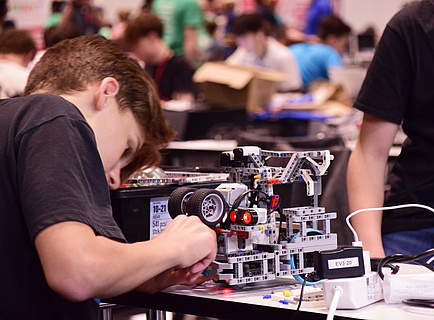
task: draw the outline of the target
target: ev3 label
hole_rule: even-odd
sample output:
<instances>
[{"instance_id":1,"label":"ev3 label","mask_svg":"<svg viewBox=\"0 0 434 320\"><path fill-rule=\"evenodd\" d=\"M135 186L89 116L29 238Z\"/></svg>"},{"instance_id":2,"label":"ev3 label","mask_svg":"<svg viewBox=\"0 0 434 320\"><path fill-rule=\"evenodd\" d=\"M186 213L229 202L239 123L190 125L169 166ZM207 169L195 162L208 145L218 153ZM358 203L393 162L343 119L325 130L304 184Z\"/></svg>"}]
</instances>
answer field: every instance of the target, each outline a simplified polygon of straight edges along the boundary
<instances>
[{"instance_id":1,"label":"ev3 label","mask_svg":"<svg viewBox=\"0 0 434 320\"><path fill-rule=\"evenodd\" d=\"M356 257L351 257L353 258L348 258L336 259L328 260L328 265L329 269L335 269L353 267L358 267L359 265L358 258Z\"/></svg>"}]
</instances>

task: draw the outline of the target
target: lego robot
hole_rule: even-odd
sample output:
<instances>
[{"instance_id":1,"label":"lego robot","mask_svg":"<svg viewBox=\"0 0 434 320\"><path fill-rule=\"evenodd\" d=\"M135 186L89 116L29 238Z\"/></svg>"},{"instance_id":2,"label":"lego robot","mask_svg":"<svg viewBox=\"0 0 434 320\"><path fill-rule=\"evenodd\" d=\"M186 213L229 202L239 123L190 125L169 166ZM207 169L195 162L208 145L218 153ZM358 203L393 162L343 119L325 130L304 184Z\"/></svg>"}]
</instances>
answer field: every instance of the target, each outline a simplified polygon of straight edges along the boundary
<instances>
[{"instance_id":1,"label":"lego robot","mask_svg":"<svg viewBox=\"0 0 434 320\"><path fill-rule=\"evenodd\" d=\"M330 232L330 220L336 218L336 213L326 213L324 207L318 207L318 197L321 193L321 177L325 175L333 157L328 150L299 152L287 151L270 151L262 150L258 147L239 147L230 152L223 152L219 161L229 175L228 182L223 183L214 189L197 189L189 187L182 187L175 189L169 198L168 205L169 213L173 219L179 214L196 215L207 225L217 231L218 253L216 259L208 268L207 272L218 282L241 286L253 282L271 280L277 277L291 275L302 283L304 275L313 271L313 251L335 249L337 245L337 235ZM280 208L280 196L274 193L274 185L297 182L301 180L306 184L306 193L311 198L312 206L288 208ZM267 165L273 158L287 164L281 167Z\"/></svg>"}]
</instances>

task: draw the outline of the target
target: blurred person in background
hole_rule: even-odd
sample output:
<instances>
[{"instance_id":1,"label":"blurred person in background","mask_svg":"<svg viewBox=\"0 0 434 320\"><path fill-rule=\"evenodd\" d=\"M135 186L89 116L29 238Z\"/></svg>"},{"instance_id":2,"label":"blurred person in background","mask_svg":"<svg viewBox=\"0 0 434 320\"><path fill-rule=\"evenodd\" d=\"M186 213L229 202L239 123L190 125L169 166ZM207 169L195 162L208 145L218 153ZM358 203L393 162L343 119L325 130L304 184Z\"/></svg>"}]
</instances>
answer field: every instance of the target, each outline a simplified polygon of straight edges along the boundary
<instances>
[{"instance_id":1,"label":"blurred person in background","mask_svg":"<svg viewBox=\"0 0 434 320\"><path fill-rule=\"evenodd\" d=\"M44 28L47 29L51 27L56 26L60 23L62 17L62 13L61 12L66 2L64 1L52 1L51 6L51 12L49 16L46 20L44 24Z\"/></svg>"},{"instance_id":2,"label":"blurred person in background","mask_svg":"<svg viewBox=\"0 0 434 320\"><path fill-rule=\"evenodd\" d=\"M268 36L264 27L261 17L257 13L251 14L244 14L236 18L233 23L233 31L236 37L237 50L224 61L231 65L252 65L264 69L270 69L282 72L288 74L288 80L279 83L279 90L283 91L298 90L302 85L302 80L299 68L296 60L289 48L283 45L273 38Z\"/></svg>"},{"instance_id":3,"label":"blurred person in background","mask_svg":"<svg viewBox=\"0 0 434 320\"><path fill-rule=\"evenodd\" d=\"M116 42L121 41L126 27L127 21L129 20L131 13L132 9L129 7L123 7L118 10L118 16L119 22L112 27L111 30L111 37L110 35L111 40L115 41Z\"/></svg>"},{"instance_id":4,"label":"blurred person in background","mask_svg":"<svg viewBox=\"0 0 434 320\"><path fill-rule=\"evenodd\" d=\"M145 63L145 69L153 78L161 101L176 100L193 101L197 91L195 85L192 80L193 72L192 68L183 56L176 56L174 52L162 39L164 27L161 19L151 13L143 12L143 13L127 22L123 40L126 47L139 59Z\"/></svg>"},{"instance_id":5,"label":"blurred person in background","mask_svg":"<svg viewBox=\"0 0 434 320\"><path fill-rule=\"evenodd\" d=\"M97 34L104 25L103 17L103 13L102 9L97 7L93 5L91 0L71 0L65 7L62 12L61 24L64 25L70 23L74 24L81 29L84 35L90 35Z\"/></svg>"},{"instance_id":6,"label":"blurred person in background","mask_svg":"<svg viewBox=\"0 0 434 320\"><path fill-rule=\"evenodd\" d=\"M303 31L305 35L311 36L315 37L317 35L321 19L327 16L333 15L333 11L330 4L330 0L312 0L307 11L305 20L306 22Z\"/></svg>"},{"instance_id":7,"label":"blurred person in background","mask_svg":"<svg viewBox=\"0 0 434 320\"><path fill-rule=\"evenodd\" d=\"M44 32L44 40L45 48L37 51L35 56L33 60L28 64L27 68L30 72L37 62L38 62L45 52L47 48L49 48L62 41L66 39L70 39L84 35L81 29L75 25L71 23L67 24L59 25L48 27Z\"/></svg>"},{"instance_id":8,"label":"blurred person in background","mask_svg":"<svg viewBox=\"0 0 434 320\"><path fill-rule=\"evenodd\" d=\"M30 34L26 30L10 29L0 33L0 98L16 97L22 95L28 78L28 74L27 66L34 57L36 53L36 46L34 41Z\"/></svg>"},{"instance_id":9,"label":"blurred person in background","mask_svg":"<svg viewBox=\"0 0 434 320\"><path fill-rule=\"evenodd\" d=\"M153 0L151 6L151 11L155 14L163 21L164 26L163 41L173 50L175 55L179 56L184 55L187 60L194 69L200 62L200 52L198 42L199 29L204 27L204 19L202 10L197 1L198 0Z\"/></svg>"},{"instance_id":10,"label":"blurred person in background","mask_svg":"<svg viewBox=\"0 0 434 320\"><path fill-rule=\"evenodd\" d=\"M4 31L11 28L15 28L15 25L13 21L11 20L7 20L6 18L8 11L8 9L7 0L0 0L0 34L3 30Z\"/></svg>"},{"instance_id":11,"label":"blurred person in background","mask_svg":"<svg viewBox=\"0 0 434 320\"><path fill-rule=\"evenodd\" d=\"M205 24L206 29L211 37L211 41L207 48L206 47L203 53L203 61L221 61L225 60L228 56L226 47L222 45L221 41L216 37L217 28L217 24L213 21L206 21Z\"/></svg>"},{"instance_id":12,"label":"blurred person in background","mask_svg":"<svg viewBox=\"0 0 434 320\"><path fill-rule=\"evenodd\" d=\"M351 32L351 28L339 18L334 16L328 16L321 20L318 32L320 43L311 43L307 42L295 44L289 46L298 63L303 81L303 86L307 88L314 80L329 80L329 68L334 66L343 67L342 56L347 48Z\"/></svg>"},{"instance_id":13,"label":"blurred person in background","mask_svg":"<svg viewBox=\"0 0 434 320\"><path fill-rule=\"evenodd\" d=\"M273 36L274 36L274 30L278 28L281 24L281 23L276 14L275 13L275 2L272 0L255 0L257 7L255 11L257 13L260 15L265 26L269 29L268 33Z\"/></svg>"},{"instance_id":14,"label":"blurred person in background","mask_svg":"<svg viewBox=\"0 0 434 320\"><path fill-rule=\"evenodd\" d=\"M301 42L321 42L317 35L318 33L319 25L322 18L333 15L333 10L330 3L331 0L311 0L310 4L306 11L305 18L305 24L303 30L289 26L287 27L286 34L288 45Z\"/></svg>"}]
</instances>

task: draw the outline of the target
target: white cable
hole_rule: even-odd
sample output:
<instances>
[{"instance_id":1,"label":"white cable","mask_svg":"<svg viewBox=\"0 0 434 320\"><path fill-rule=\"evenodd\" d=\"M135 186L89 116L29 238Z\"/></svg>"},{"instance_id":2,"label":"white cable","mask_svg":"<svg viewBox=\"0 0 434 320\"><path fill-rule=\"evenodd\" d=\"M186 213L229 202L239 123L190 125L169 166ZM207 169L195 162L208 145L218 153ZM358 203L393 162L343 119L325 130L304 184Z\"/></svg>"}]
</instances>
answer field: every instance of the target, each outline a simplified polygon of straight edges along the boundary
<instances>
[{"instance_id":1,"label":"white cable","mask_svg":"<svg viewBox=\"0 0 434 320\"><path fill-rule=\"evenodd\" d=\"M358 238L357 232L355 230L352 226L349 220L355 215L361 212L371 211L375 211L384 210L382 211L389 210L398 209L412 207L417 207L428 210L434 212L433 208L426 205L418 204L404 204L402 205L398 205L386 207L370 208L366 208L357 210L353 212L346 217L346 222L349 228L352 232L354 236L354 241L357 242L359 241Z\"/></svg>"},{"instance_id":2,"label":"white cable","mask_svg":"<svg viewBox=\"0 0 434 320\"><path fill-rule=\"evenodd\" d=\"M334 291L334 294L330 305L328 314L326 320L333 320L337 307L340 298L343 294L343 290L342 287L336 285L336 286L333 287L332 292Z\"/></svg>"},{"instance_id":3,"label":"white cable","mask_svg":"<svg viewBox=\"0 0 434 320\"><path fill-rule=\"evenodd\" d=\"M434 256L432 256L427 262L427 264L431 264L434 260Z\"/></svg>"}]
</instances>

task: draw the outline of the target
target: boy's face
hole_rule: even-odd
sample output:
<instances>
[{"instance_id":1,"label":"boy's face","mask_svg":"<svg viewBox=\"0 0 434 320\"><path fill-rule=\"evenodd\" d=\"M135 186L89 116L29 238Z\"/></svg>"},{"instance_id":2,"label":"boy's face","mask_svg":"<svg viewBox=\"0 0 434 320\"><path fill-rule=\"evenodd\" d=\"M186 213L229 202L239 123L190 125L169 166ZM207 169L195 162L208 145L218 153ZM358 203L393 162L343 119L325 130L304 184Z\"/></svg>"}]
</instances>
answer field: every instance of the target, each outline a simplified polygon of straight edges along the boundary
<instances>
[{"instance_id":1,"label":"boy's face","mask_svg":"<svg viewBox=\"0 0 434 320\"><path fill-rule=\"evenodd\" d=\"M108 101L109 105L101 112L99 121L94 123L93 128L97 143L98 150L100 154L110 189L115 189L121 186L121 179L120 175L121 169L128 165L132 161L134 156L137 151L144 143L144 137L139 125L133 114L130 110L120 110L116 100L113 98Z\"/></svg>"},{"instance_id":2,"label":"boy's face","mask_svg":"<svg viewBox=\"0 0 434 320\"><path fill-rule=\"evenodd\" d=\"M245 48L248 52L254 52L258 44L257 41L257 34L253 32L249 32L247 33L236 37L236 42L237 46Z\"/></svg>"},{"instance_id":3,"label":"boy's face","mask_svg":"<svg viewBox=\"0 0 434 320\"><path fill-rule=\"evenodd\" d=\"M152 46L150 37L146 36L145 37L141 37L133 48L134 54L140 59L146 63L149 63L152 57Z\"/></svg>"},{"instance_id":4,"label":"boy's face","mask_svg":"<svg viewBox=\"0 0 434 320\"><path fill-rule=\"evenodd\" d=\"M347 49L349 40L349 35L343 35L345 36L338 37L336 40L336 42L335 47L337 51L338 51L340 55L343 55Z\"/></svg>"},{"instance_id":5,"label":"boy's face","mask_svg":"<svg viewBox=\"0 0 434 320\"><path fill-rule=\"evenodd\" d=\"M341 56L344 54L348 47L349 37L349 35L345 35L338 37L334 36L330 35L332 36L329 36L325 43L333 47Z\"/></svg>"},{"instance_id":6,"label":"boy's face","mask_svg":"<svg viewBox=\"0 0 434 320\"><path fill-rule=\"evenodd\" d=\"M157 36L155 32L151 31L145 36L140 37L138 41L133 47L133 51L136 56L143 61L150 64L155 65L161 59L160 54L158 50L161 39Z\"/></svg>"}]
</instances>

